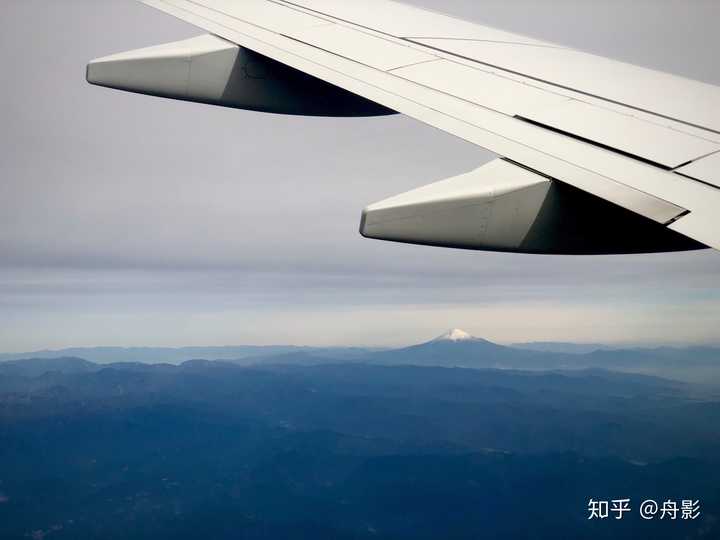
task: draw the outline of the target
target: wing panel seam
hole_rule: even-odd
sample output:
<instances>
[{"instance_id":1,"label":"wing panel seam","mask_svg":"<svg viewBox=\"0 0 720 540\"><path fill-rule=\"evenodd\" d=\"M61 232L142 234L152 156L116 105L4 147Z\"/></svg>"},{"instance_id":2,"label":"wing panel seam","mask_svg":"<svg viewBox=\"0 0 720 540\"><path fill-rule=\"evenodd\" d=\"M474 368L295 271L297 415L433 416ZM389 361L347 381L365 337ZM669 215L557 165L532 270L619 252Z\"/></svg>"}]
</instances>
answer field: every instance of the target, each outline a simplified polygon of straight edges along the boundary
<instances>
[{"instance_id":1,"label":"wing panel seam","mask_svg":"<svg viewBox=\"0 0 720 540\"><path fill-rule=\"evenodd\" d=\"M636 106L564 85L494 64L486 62L454 52L445 50L435 46L418 42L409 39L407 40L419 45L424 46L432 50L444 53L462 59L509 73L542 83L596 99L617 105L676 122L713 133L720 134L720 131L690 122Z\"/></svg>"}]
</instances>

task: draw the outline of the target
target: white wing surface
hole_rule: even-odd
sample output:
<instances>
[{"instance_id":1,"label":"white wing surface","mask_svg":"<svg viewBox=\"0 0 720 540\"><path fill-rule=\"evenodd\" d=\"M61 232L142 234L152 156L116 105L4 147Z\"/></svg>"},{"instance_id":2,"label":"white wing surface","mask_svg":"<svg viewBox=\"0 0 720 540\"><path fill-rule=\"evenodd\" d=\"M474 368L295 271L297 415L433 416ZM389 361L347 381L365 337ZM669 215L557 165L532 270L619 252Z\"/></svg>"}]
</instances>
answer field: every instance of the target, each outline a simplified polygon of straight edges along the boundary
<instances>
[{"instance_id":1,"label":"white wing surface","mask_svg":"<svg viewBox=\"0 0 720 540\"><path fill-rule=\"evenodd\" d=\"M427 189L367 207L361 232L375 238L456 247L544 253L595 253L657 251L710 246L720 250L720 91L718 87L584 53L386 0L145 0L147 4L206 30L217 43L203 42L202 51L181 53L170 89L158 69L145 70L142 81L124 84L138 68L121 55L92 62L87 70L89 82L127 90L229 106L296 114L382 114L397 111L498 154L503 163ZM482 217L458 213L456 225L430 219L463 202L449 202L442 190L458 188L473 206L481 195ZM202 85L192 70L196 64L215 85L201 96L189 89ZM161 63L165 57L156 50L135 56ZM394 220L394 207L403 217L402 227L382 226ZM413 208L422 213L422 224L413 225ZM255 69L273 76L250 76ZM487 230L498 230L498 238L488 236ZM513 222L513 212L519 212L519 222Z\"/></svg>"}]
</instances>

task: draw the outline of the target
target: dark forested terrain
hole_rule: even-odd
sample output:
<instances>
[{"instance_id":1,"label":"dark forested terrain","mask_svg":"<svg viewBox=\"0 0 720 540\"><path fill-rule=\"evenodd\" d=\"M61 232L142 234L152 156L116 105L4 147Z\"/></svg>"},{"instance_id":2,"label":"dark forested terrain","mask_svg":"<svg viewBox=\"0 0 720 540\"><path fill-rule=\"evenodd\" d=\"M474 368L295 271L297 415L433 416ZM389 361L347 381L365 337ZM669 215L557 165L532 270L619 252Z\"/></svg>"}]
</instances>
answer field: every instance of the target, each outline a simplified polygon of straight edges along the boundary
<instances>
[{"instance_id":1,"label":"dark forested terrain","mask_svg":"<svg viewBox=\"0 0 720 540\"><path fill-rule=\"evenodd\" d=\"M445 539L720 538L720 402L710 389L653 377L596 370L546 372L354 364L240 366L225 362L191 361L178 366L125 363L102 366L72 358L0 364L0 538L90 539L198 538L221 539ZM643 499L700 499L703 514L696 520L641 520L636 507ZM621 520L588 520L588 500L630 498L633 511Z\"/></svg>"}]
</instances>

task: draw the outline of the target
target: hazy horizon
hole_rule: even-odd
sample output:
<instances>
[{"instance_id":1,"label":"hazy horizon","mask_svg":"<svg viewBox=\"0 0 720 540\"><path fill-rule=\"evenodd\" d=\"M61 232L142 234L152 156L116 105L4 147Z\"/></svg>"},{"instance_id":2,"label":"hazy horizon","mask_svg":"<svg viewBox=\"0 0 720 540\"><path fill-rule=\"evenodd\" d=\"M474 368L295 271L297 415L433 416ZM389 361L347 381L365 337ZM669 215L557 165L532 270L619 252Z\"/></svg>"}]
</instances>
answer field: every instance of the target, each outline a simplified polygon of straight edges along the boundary
<instances>
[{"instance_id":1,"label":"hazy horizon","mask_svg":"<svg viewBox=\"0 0 720 540\"><path fill-rule=\"evenodd\" d=\"M425 343L442 336L442 331L435 334L421 337L417 340L403 340L399 339L382 343L376 342L367 342L327 344L309 342L286 342L282 341L254 342L239 342L183 344L111 344L113 343L59 347L44 347L28 350L0 350L0 355L10 355L34 353L62 352L69 350L122 349L130 350L135 349L166 349L170 350L189 349L213 349L241 347L293 347L316 348L365 348L369 349L402 347ZM587 341L554 340L498 341L485 336L472 334L472 338L478 338L508 347L528 345L549 345L592 346L605 347L613 349L632 348L644 349L665 348L679 348L704 347L715 348L720 347L720 341L710 341L702 343L662 342L609 342Z\"/></svg>"}]
</instances>

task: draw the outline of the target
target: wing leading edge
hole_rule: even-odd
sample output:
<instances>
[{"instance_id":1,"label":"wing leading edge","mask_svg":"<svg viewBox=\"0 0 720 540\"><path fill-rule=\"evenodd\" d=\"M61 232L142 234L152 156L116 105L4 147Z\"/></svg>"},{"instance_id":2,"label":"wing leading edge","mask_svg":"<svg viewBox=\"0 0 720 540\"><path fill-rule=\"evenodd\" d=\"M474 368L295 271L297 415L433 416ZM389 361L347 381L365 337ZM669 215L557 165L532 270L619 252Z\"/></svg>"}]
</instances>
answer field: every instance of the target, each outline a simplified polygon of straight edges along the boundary
<instances>
[{"instance_id":1,"label":"wing leading edge","mask_svg":"<svg viewBox=\"0 0 720 540\"><path fill-rule=\"evenodd\" d=\"M199 81L215 80L214 99L197 99L188 86L170 94L123 84L133 73L120 74L106 59L90 63L88 80L94 83L149 94L273 112L311 115L319 102L327 105L318 114L355 116L401 112L494 152L505 159L472 173L418 190L380 203L366 208L361 233L370 237L441 246L539 253L618 253L720 247L720 191L716 180L720 175L720 118L714 118L720 104L720 88L588 55L582 58L590 64L576 81L566 73L577 68L578 52L384 0L360 0L356 2L241 0L145 0L147 4L211 32L227 62L227 48L236 46L236 57L254 57L257 66L277 65L286 70L285 77L253 87L254 108L235 98L245 93L242 79L229 93L228 66L216 61L219 76L207 71ZM663 97L648 99L633 94L633 80L640 89L653 77L672 93L684 89L687 97L681 106L665 107ZM589 74L596 63L602 75L616 74L626 94L606 94L603 80L594 85ZM539 66L531 72L513 60L517 48L525 48ZM507 185L501 196L492 189L499 174ZM556 58L572 57L564 71ZM105 60L103 76L90 77ZM447 212L448 208L475 208L469 212ZM234 103L225 103L218 97L235 96ZM202 53L200 65L214 65ZM523 184L529 178L540 179L538 183ZM274 101L274 107L263 106L264 100Z\"/></svg>"}]
</instances>

